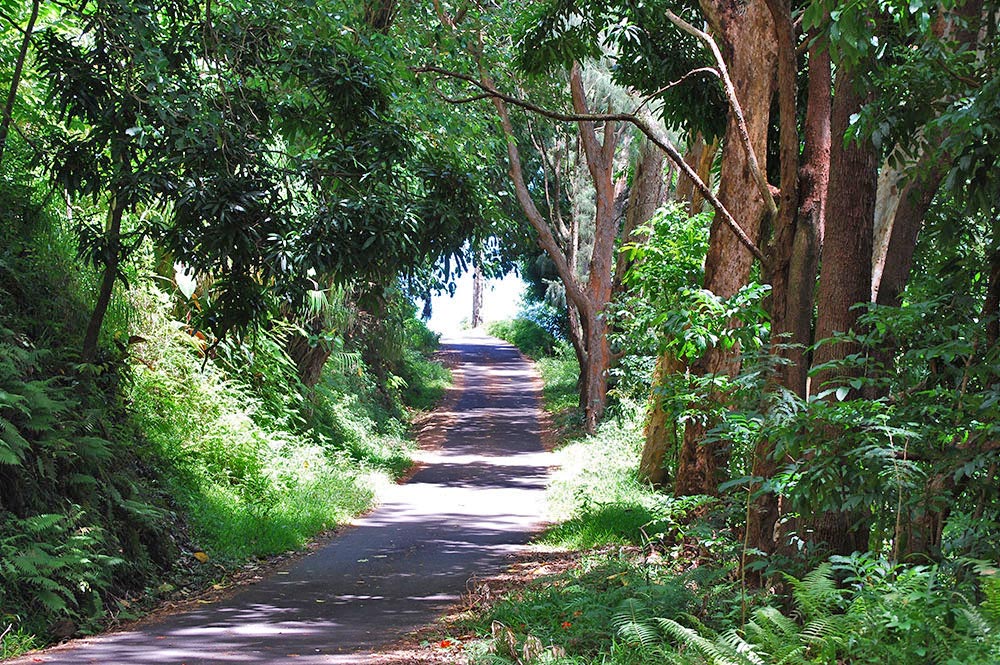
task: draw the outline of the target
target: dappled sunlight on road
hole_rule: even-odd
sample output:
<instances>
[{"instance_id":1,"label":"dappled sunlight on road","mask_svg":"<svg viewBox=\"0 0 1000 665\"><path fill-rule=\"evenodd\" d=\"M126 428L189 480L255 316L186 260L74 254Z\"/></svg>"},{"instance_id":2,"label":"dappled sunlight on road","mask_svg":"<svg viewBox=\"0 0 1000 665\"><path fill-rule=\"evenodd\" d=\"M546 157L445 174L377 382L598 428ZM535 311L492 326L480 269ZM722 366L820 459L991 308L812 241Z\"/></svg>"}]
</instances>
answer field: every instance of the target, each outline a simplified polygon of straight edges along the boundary
<instances>
[{"instance_id":1,"label":"dappled sunlight on road","mask_svg":"<svg viewBox=\"0 0 1000 665\"><path fill-rule=\"evenodd\" d=\"M462 362L455 372L464 389L443 421L449 423L440 449L420 452L418 459L425 466L406 484L388 487L379 510L359 519L329 544L285 570L223 602L137 630L86 640L13 662L18 663L186 664L215 663L365 663L362 655L431 620L459 598L471 576L501 569L540 526L544 490L551 457L541 449L538 415L538 393L530 367L513 348L474 332L444 342Z\"/></svg>"}]
</instances>

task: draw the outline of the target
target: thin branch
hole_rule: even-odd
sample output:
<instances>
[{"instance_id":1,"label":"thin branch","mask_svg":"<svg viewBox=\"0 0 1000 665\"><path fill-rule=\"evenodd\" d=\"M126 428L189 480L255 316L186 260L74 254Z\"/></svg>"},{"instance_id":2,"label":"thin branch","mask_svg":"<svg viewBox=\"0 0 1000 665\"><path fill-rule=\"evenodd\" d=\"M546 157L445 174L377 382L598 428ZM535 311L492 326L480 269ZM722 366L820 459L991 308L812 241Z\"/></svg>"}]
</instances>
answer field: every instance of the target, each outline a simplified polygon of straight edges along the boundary
<instances>
[{"instance_id":1,"label":"thin branch","mask_svg":"<svg viewBox=\"0 0 1000 665\"><path fill-rule=\"evenodd\" d=\"M485 92L495 103L504 102L561 122L593 122L618 121L631 123L644 134L668 156L694 184L696 188L722 217L726 224L753 256L766 266L768 262L763 253L699 176L683 159L681 155L664 133L656 128L656 124L645 110L643 115L625 113L599 114L563 113L550 110L501 92L487 82L480 81L468 75L433 66L426 66L413 69L416 74L430 73L467 82Z\"/></svg>"},{"instance_id":2,"label":"thin branch","mask_svg":"<svg viewBox=\"0 0 1000 665\"><path fill-rule=\"evenodd\" d=\"M23 35L27 34L26 30L22 28L15 18L4 11L0 8L0 18L6 21L10 26Z\"/></svg>"},{"instance_id":3,"label":"thin branch","mask_svg":"<svg viewBox=\"0 0 1000 665\"><path fill-rule=\"evenodd\" d=\"M648 95L642 99L640 103L633 111L634 114L637 113L656 97L666 91L684 82L690 77L699 73L710 73L721 79L721 77L717 69L712 67L702 67L690 71L679 79L668 84Z\"/></svg>"},{"instance_id":4,"label":"thin branch","mask_svg":"<svg viewBox=\"0 0 1000 665\"><path fill-rule=\"evenodd\" d=\"M503 100L494 96L493 103L499 114L507 143L510 173L518 200L530 222L537 232L539 245L549 254L566 289L567 299L573 302L577 307L583 309L588 305L587 298L576 277L575 272L557 242L548 223L538 210L528 190L523 174L520 156L507 108Z\"/></svg>"},{"instance_id":5,"label":"thin branch","mask_svg":"<svg viewBox=\"0 0 1000 665\"><path fill-rule=\"evenodd\" d=\"M709 47L715 57L725 90L736 119L742 143L747 154L749 166L758 188L771 216L777 212L777 205L771 193L765 176L760 168L758 160L751 144L744 116L732 82L719 47L711 36L688 23L669 10L664 14L673 23L682 30L705 42Z\"/></svg>"},{"instance_id":6,"label":"thin branch","mask_svg":"<svg viewBox=\"0 0 1000 665\"><path fill-rule=\"evenodd\" d=\"M1 163L13 115L13 110L17 95L35 24L39 14L41 0L33 0L31 12L27 25L23 32L23 37L12 76L9 91L0 121L0 163Z\"/></svg>"}]
</instances>

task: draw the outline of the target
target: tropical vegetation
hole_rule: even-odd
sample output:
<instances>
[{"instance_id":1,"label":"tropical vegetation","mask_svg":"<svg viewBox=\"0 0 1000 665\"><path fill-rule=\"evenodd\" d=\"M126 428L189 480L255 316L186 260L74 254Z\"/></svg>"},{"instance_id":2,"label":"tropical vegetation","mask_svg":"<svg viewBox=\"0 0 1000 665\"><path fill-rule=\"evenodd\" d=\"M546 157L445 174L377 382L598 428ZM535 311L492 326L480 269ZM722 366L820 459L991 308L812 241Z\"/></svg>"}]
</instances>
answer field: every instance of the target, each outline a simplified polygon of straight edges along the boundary
<instances>
[{"instance_id":1,"label":"tropical vegetation","mask_svg":"<svg viewBox=\"0 0 1000 665\"><path fill-rule=\"evenodd\" d=\"M215 566L290 548L369 504L376 474L397 474L407 465L403 403L428 407L447 378L425 362L433 337L414 319L415 303L451 289L458 274L498 275L517 267L528 285L524 317L491 329L542 360L557 426L574 440L553 492L559 523L547 536L555 545L588 551L574 573L484 610L482 659L504 662L994 662L998 659L1000 237L997 147L1000 143L1000 6L991 0L836 2L832 0L468 3L461 0L267 3L0 0L0 542L0 631L5 654L136 613L150 589L168 593Z\"/></svg>"}]
</instances>

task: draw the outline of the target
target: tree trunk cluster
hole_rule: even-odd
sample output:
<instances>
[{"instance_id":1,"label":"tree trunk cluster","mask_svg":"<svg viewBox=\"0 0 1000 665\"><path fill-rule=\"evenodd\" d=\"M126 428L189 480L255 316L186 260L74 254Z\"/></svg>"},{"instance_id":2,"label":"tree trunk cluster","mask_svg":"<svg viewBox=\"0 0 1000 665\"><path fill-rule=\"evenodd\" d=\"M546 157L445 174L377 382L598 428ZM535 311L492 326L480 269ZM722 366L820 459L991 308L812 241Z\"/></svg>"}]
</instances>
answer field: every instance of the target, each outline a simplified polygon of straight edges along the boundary
<instances>
[{"instance_id":1,"label":"tree trunk cluster","mask_svg":"<svg viewBox=\"0 0 1000 665\"><path fill-rule=\"evenodd\" d=\"M858 329L859 303L897 304L910 274L918 231L946 172L927 151L916 168L898 170L884 164L880 178L879 153L870 140L847 140L851 122L867 100L857 84L868 63L837 66L836 82L831 75L831 58L820 34L805 35L807 76L799 79L800 52L789 0L752 0L736 8L731 3L702 0L701 6L730 71L743 117L731 106L723 145L718 197L755 243L767 242L761 275L771 286L768 303L771 320L771 353L781 360L771 385L802 397L819 394L826 385L844 385L858 370L829 369L832 364L858 352L857 344L841 341L811 347L817 341ZM676 495L715 494L728 469L728 448L724 442L706 441L706 432L715 423L694 420L681 427L668 421L656 389L672 372L689 371L701 376L734 375L739 369L739 350L710 349L693 366L685 368L667 353L658 359L640 469L641 478L659 486L672 482ZM774 494L756 492L777 470L773 441L765 437L754 454L751 491L757 495L748 506L747 545L765 552L775 552L787 527L780 524L784 509ZM712 226L703 288L728 298L749 282L754 258L717 216ZM824 513L796 526L800 537L823 543L834 553L867 548L867 515L854 511ZM755 154L764 173L772 109L776 109L779 128L778 155L778 211L771 216L752 175L751 153ZM941 511L930 510L914 517L908 550L940 542ZM953 32L958 41L973 44L982 5L972 1L953 11L962 29ZM710 148L700 136L693 139L686 161L701 171ZM681 179L676 193L697 210L690 186ZM798 80L807 81L804 114L799 114ZM676 460L676 478L667 478L666 460ZM722 400L724 395L707 394L705 401ZM947 14L941 21L941 30L950 30ZM706 405L692 404L691 409L711 411ZM855 389L846 398L861 397ZM741 144L740 131L750 140Z\"/></svg>"}]
</instances>

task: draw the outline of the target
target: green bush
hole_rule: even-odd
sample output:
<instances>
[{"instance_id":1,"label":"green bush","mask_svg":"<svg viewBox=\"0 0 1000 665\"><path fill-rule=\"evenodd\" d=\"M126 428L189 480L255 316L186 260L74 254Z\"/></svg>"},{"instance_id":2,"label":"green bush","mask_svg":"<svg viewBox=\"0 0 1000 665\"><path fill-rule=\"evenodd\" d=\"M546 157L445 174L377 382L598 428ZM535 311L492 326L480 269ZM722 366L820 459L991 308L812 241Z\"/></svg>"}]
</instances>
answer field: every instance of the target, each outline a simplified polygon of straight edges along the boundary
<instances>
[{"instance_id":1,"label":"green bush","mask_svg":"<svg viewBox=\"0 0 1000 665\"><path fill-rule=\"evenodd\" d=\"M442 365L427 358L424 354L414 350L407 350L399 367L399 376L405 382L405 386L402 390L401 399L406 406L418 410L427 410L433 407L443 396L451 382L451 375L449 370Z\"/></svg>"},{"instance_id":2,"label":"green bush","mask_svg":"<svg viewBox=\"0 0 1000 665\"><path fill-rule=\"evenodd\" d=\"M406 438L406 425L396 417L395 409L386 406L375 380L360 364L353 372L339 372L332 368L326 370L312 397L312 412L310 423L315 431L322 433L328 446L333 450L341 451L361 467L383 471L397 478L411 465L412 442Z\"/></svg>"},{"instance_id":3,"label":"green bush","mask_svg":"<svg viewBox=\"0 0 1000 665\"><path fill-rule=\"evenodd\" d=\"M94 364L79 364L76 350L86 319L85 297L91 275L74 264L72 243L43 207L30 202L30 191L23 199L0 187L0 226L11 241L0 250L0 611L1 653L8 657L48 640L50 627L65 620L81 630L95 630L110 612L121 612L115 600L144 597L149 584L176 562L178 550L172 533L181 531L160 486L158 469L141 459L133 430L129 427L121 394L122 378L114 352L106 351Z\"/></svg>"},{"instance_id":4,"label":"green bush","mask_svg":"<svg viewBox=\"0 0 1000 665\"><path fill-rule=\"evenodd\" d=\"M525 318L516 318L512 320L492 322L487 327L487 332L514 345L529 357L535 359L554 354L556 346L556 338L536 322Z\"/></svg>"}]
</instances>

